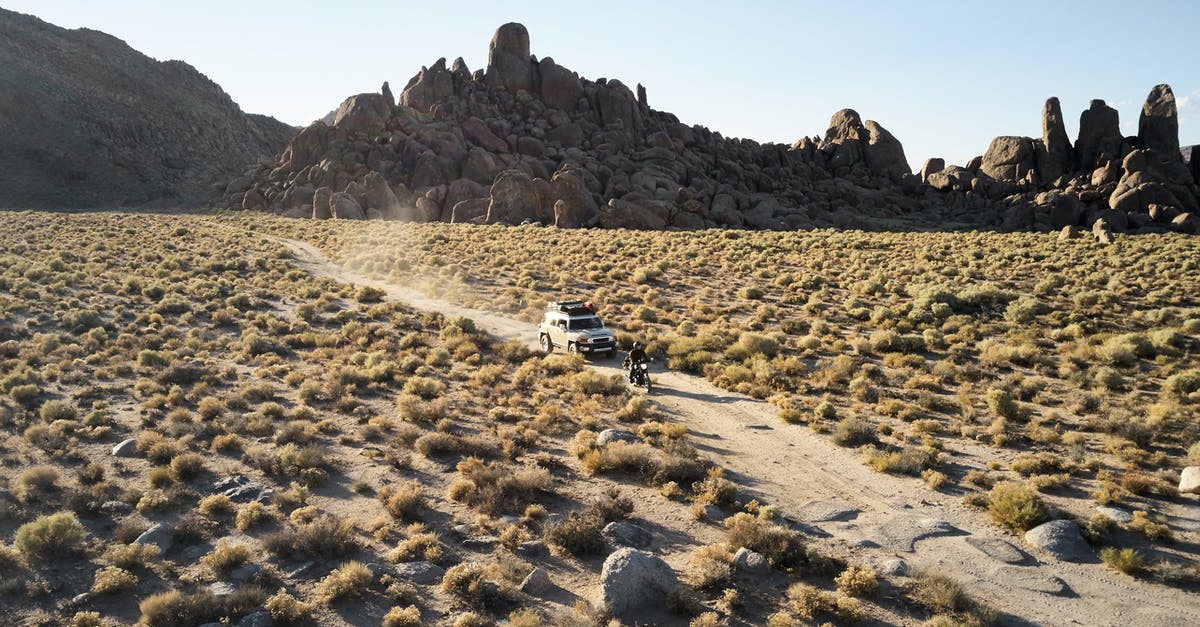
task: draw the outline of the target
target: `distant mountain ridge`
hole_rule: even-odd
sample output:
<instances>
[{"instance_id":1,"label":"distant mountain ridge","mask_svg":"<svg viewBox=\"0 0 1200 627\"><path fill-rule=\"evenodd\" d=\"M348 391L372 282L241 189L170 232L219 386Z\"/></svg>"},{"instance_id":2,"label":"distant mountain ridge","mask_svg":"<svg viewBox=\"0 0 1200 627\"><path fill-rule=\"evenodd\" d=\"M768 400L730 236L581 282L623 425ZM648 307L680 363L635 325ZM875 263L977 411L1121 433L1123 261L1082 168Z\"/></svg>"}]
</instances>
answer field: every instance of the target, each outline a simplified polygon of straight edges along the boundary
<instances>
[{"instance_id":1,"label":"distant mountain ridge","mask_svg":"<svg viewBox=\"0 0 1200 627\"><path fill-rule=\"evenodd\" d=\"M142 204L151 201L189 203L204 201L214 193L213 185L243 170L247 165L278 152L296 130L268 116L246 115L219 86L183 61L160 62L134 50L116 37L88 29L67 30L27 15L0 9L0 208L74 208Z\"/></svg>"}]
</instances>

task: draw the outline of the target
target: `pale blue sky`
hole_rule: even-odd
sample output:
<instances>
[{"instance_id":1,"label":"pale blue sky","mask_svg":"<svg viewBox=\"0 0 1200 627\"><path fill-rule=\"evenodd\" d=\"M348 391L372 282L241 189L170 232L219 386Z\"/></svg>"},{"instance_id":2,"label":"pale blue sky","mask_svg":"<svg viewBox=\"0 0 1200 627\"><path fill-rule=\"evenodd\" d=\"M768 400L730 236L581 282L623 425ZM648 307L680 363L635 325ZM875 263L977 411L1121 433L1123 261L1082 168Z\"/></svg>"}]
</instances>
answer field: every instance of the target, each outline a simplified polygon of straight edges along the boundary
<instances>
[{"instance_id":1,"label":"pale blue sky","mask_svg":"<svg viewBox=\"0 0 1200 627\"><path fill-rule=\"evenodd\" d=\"M488 43L498 24L520 21L530 30L532 54L554 60L590 79L605 77L646 85L651 106L728 135L789 144L803 135L822 134L833 111L848 106L883 125L901 140L914 168L933 155L959 164L984 151L993 135L1040 135L1040 111L1047 96L1059 96L1072 139L1081 112L1092 98L1103 98L1120 110L1124 133L1136 134L1138 113L1147 93L1156 83L1171 83L1181 106L1181 140L1184 145L1200 143L1199 2L1193 0L1091 1L1013 0L990 2L951 0L812 2L630 2L422 1L266 1L0 0L4 8L34 15L63 27L90 27L113 34L153 58L186 60L218 83L247 111L269 114L299 126L323 115L350 94L376 90L387 79L397 94L422 65L462 56L473 71L485 65Z\"/></svg>"}]
</instances>

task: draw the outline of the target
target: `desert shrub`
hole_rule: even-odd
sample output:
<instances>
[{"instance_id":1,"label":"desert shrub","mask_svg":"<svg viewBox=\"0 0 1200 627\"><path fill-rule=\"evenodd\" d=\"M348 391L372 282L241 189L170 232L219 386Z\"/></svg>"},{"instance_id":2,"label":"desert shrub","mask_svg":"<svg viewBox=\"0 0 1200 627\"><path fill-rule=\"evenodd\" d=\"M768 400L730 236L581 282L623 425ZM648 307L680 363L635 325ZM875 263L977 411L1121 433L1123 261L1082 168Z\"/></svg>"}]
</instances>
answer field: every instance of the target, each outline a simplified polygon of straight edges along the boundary
<instances>
[{"instance_id":1,"label":"desert shrub","mask_svg":"<svg viewBox=\"0 0 1200 627\"><path fill-rule=\"evenodd\" d=\"M1048 310L1047 306L1035 297L1026 295L1018 298L1010 302L1005 311L1005 318L1010 321L1018 323L1026 323L1031 322L1039 315L1043 314Z\"/></svg>"},{"instance_id":2,"label":"desert shrub","mask_svg":"<svg viewBox=\"0 0 1200 627\"><path fill-rule=\"evenodd\" d=\"M986 392L985 399L988 407L991 412L996 415L1011 420L1017 420L1020 416L1020 407L1008 391L998 388L991 388Z\"/></svg>"},{"instance_id":3,"label":"desert shrub","mask_svg":"<svg viewBox=\"0 0 1200 627\"><path fill-rule=\"evenodd\" d=\"M867 566L851 565L834 579L838 590L845 594L853 596L868 596L874 592L877 586L877 579L875 571Z\"/></svg>"},{"instance_id":4,"label":"desert shrub","mask_svg":"<svg viewBox=\"0 0 1200 627\"><path fill-rule=\"evenodd\" d=\"M317 516L312 522L293 526L265 538L264 543L271 552L281 555L301 554L314 558L330 559L351 553L359 548L355 527L352 520L342 519L329 515Z\"/></svg>"},{"instance_id":5,"label":"desert shrub","mask_svg":"<svg viewBox=\"0 0 1200 627\"><path fill-rule=\"evenodd\" d=\"M426 561L435 563L440 561L443 555L444 549L436 534L429 532L418 532L412 534L397 544L396 548L388 553L388 557L392 562Z\"/></svg>"},{"instance_id":6,"label":"desert shrub","mask_svg":"<svg viewBox=\"0 0 1200 627\"><path fill-rule=\"evenodd\" d=\"M205 457L197 453L186 453L177 456L172 459L170 463L171 471L174 477L181 481L186 481L194 478L203 473L206 469Z\"/></svg>"},{"instance_id":7,"label":"desert shrub","mask_svg":"<svg viewBox=\"0 0 1200 627\"><path fill-rule=\"evenodd\" d=\"M704 480L694 483L692 487L697 503L710 504L722 507L729 507L734 504L737 494L737 489L736 485L724 478L724 470L719 467L713 467L708 470L708 475Z\"/></svg>"},{"instance_id":8,"label":"desert shrub","mask_svg":"<svg viewBox=\"0 0 1200 627\"><path fill-rule=\"evenodd\" d=\"M516 594L509 585L495 580L494 569L476 562L465 562L451 567L446 571L439 588L444 593L450 594L464 601L472 607L483 608L495 612L513 603Z\"/></svg>"},{"instance_id":9,"label":"desert shrub","mask_svg":"<svg viewBox=\"0 0 1200 627\"><path fill-rule=\"evenodd\" d=\"M425 506L425 498L420 482L414 480L395 486L389 485L379 489L378 498L388 512L395 517L402 520L413 520L419 517L420 512Z\"/></svg>"},{"instance_id":10,"label":"desert shrub","mask_svg":"<svg viewBox=\"0 0 1200 627\"><path fill-rule=\"evenodd\" d=\"M416 376L407 380L402 390L403 393L416 396L425 400L429 400L438 397L444 393L446 387L444 383L436 379L420 376Z\"/></svg>"},{"instance_id":11,"label":"desert shrub","mask_svg":"<svg viewBox=\"0 0 1200 627\"><path fill-rule=\"evenodd\" d=\"M1119 549L1111 547L1103 547L1100 552L1100 558L1109 567L1119 572L1127 574L1134 574L1145 570L1146 566L1144 557L1136 550L1131 548Z\"/></svg>"},{"instance_id":12,"label":"desert shrub","mask_svg":"<svg viewBox=\"0 0 1200 627\"><path fill-rule=\"evenodd\" d=\"M785 593L786 605L790 613L800 620L806 623L814 622L817 615L823 612L833 611L836 601L835 596L831 593L819 590L811 585L803 582L796 582L789 587Z\"/></svg>"},{"instance_id":13,"label":"desert shrub","mask_svg":"<svg viewBox=\"0 0 1200 627\"><path fill-rule=\"evenodd\" d=\"M97 571L94 576L93 584L90 590L92 594L106 594L131 589L136 587L138 579L134 574L122 568L114 566L108 566Z\"/></svg>"},{"instance_id":14,"label":"desert shrub","mask_svg":"<svg viewBox=\"0 0 1200 627\"><path fill-rule=\"evenodd\" d=\"M1128 524L1129 529L1140 533L1151 540L1160 541L1168 541L1173 539L1173 535L1168 525L1151 520L1147 512L1142 510L1137 510L1133 512L1131 521Z\"/></svg>"},{"instance_id":15,"label":"desert shrub","mask_svg":"<svg viewBox=\"0 0 1200 627\"><path fill-rule=\"evenodd\" d=\"M156 545L148 544L129 543L116 545L109 548L103 553L102 558L110 564L117 567L128 570L143 569L157 559L160 553L160 549Z\"/></svg>"},{"instance_id":16,"label":"desert shrub","mask_svg":"<svg viewBox=\"0 0 1200 627\"><path fill-rule=\"evenodd\" d=\"M726 542L731 548L744 547L762 554L773 565L783 568L793 568L801 565L805 557L805 549L800 533L768 521L761 520L744 512L740 512L723 521L727 531Z\"/></svg>"},{"instance_id":17,"label":"desert shrub","mask_svg":"<svg viewBox=\"0 0 1200 627\"><path fill-rule=\"evenodd\" d=\"M242 565L251 559L254 553L250 547L244 544L236 544L224 539L219 540L214 549L200 559L201 563L218 575L223 575Z\"/></svg>"},{"instance_id":18,"label":"desert shrub","mask_svg":"<svg viewBox=\"0 0 1200 627\"><path fill-rule=\"evenodd\" d=\"M940 458L937 452L922 448L907 447L897 450L881 450L869 445L863 449L865 463L878 472L883 472L891 474L918 475L924 470L937 464Z\"/></svg>"},{"instance_id":19,"label":"desert shrub","mask_svg":"<svg viewBox=\"0 0 1200 627\"><path fill-rule=\"evenodd\" d=\"M294 625L305 624L312 619L313 609L311 605L297 599L281 588L277 593L266 600L264 607L271 615L272 619L283 625Z\"/></svg>"},{"instance_id":20,"label":"desert shrub","mask_svg":"<svg viewBox=\"0 0 1200 627\"><path fill-rule=\"evenodd\" d=\"M419 627L421 624L421 614L419 608L413 604L406 607L394 606L384 615L382 623L383 627Z\"/></svg>"},{"instance_id":21,"label":"desert shrub","mask_svg":"<svg viewBox=\"0 0 1200 627\"><path fill-rule=\"evenodd\" d=\"M356 561L350 561L335 569L318 583L314 591L314 597L319 603L330 604L345 597L360 596L364 590L374 579L372 572L366 565Z\"/></svg>"},{"instance_id":22,"label":"desert shrub","mask_svg":"<svg viewBox=\"0 0 1200 627\"><path fill-rule=\"evenodd\" d=\"M75 420L78 416L76 408L72 405L60 400L48 400L43 404L39 410L39 416L45 422L50 423L59 420Z\"/></svg>"},{"instance_id":23,"label":"desert shrub","mask_svg":"<svg viewBox=\"0 0 1200 627\"><path fill-rule=\"evenodd\" d=\"M198 504L197 509L202 513L209 516L216 515L228 515L233 513L236 509L236 507L230 498L223 494L214 494L202 498Z\"/></svg>"},{"instance_id":24,"label":"desert shrub","mask_svg":"<svg viewBox=\"0 0 1200 627\"><path fill-rule=\"evenodd\" d=\"M517 470L501 463L484 463L480 458L470 457L459 462L456 467L461 478L452 483L449 489L449 497L453 500L462 502L484 514L519 513L538 493L549 491L551 482L549 472L542 468L528 467Z\"/></svg>"},{"instance_id":25,"label":"desert shrub","mask_svg":"<svg viewBox=\"0 0 1200 627\"><path fill-rule=\"evenodd\" d=\"M71 627L102 627L102 623L99 612L85 611L77 611L68 624Z\"/></svg>"},{"instance_id":26,"label":"desert shrub","mask_svg":"<svg viewBox=\"0 0 1200 627\"><path fill-rule=\"evenodd\" d=\"M242 505L238 508L235 523L236 527L241 531L245 531L273 518L272 515L263 504L257 501L252 501Z\"/></svg>"},{"instance_id":27,"label":"desert shrub","mask_svg":"<svg viewBox=\"0 0 1200 627\"><path fill-rule=\"evenodd\" d=\"M548 525L545 531L545 540L547 544L558 547L573 555L582 555L597 554L603 551L605 544L601 533L606 523L602 515L597 511L589 509L582 512L572 512L562 521Z\"/></svg>"},{"instance_id":28,"label":"desert shrub","mask_svg":"<svg viewBox=\"0 0 1200 627\"><path fill-rule=\"evenodd\" d=\"M718 589L728 584L733 576L733 570L731 566L731 555L725 546L720 544L702 546L695 551L690 559L689 573L691 580L698 589L705 590Z\"/></svg>"},{"instance_id":29,"label":"desert shrub","mask_svg":"<svg viewBox=\"0 0 1200 627\"><path fill-rule=\"evenodd\" d=\"M81 550L86 532L73 513L61 512L53 514L42 516L19 527L14 536L14 546L28 559L67 555Z\"/></svg>"},{"instance_id":30,"label":"desert shrub","mask_svg":"<svg viewBox=\"0 0 1200 627\"><path fill-rule=\"evenodd\" d=\"M1047 509L1037 493L1023 484L1009 482L996 485L989 493L988 502L988 511L994 521L1014 531L1023 532L1045 521L1048 517Z\"/></svg>"},{"instance_id":31,"label":"desert shrub","mask_svg":"<svg viewBox=\"0 0 1200 627\"><path fill-rule=\"evenodd\" d=\"M831 435L831 439L840 446L855 447L873 443L877 441L876 430L873 424L863 418L855 416L850 416L839 420Z\"/></svg>"},{"instance_id":32,"label":"desert shrub","mask_svg":"<svg viewBox=\"0 0 1200 627\"><path fill-rule=\"evenodd\" d=\"M1023 453L1016 456L1010 466L1014 472L1027 477L1031 475L1057 472L1064 469L1066 465L1063 459L1052 453L1045 452L1037 453Z\"/></svg>"},{"instance_id":33,"label":"desert shrub","mask_svg":"<svg viewBox=\"0 0 1200 627\"><path fill-rule=\"evenodd\" d=\"M570 376L570 386L584 394L591 395L596 394L608 396L621 394L626 390L626 385L622 376L618 374L610 375L605 375L591 369L578 372Z\"/></svg>"},{"instance_id":34,"label":"desert shrub","mask_svg":"<svg viewBox=\"0 0 1200 627\"><path fill-rule=\"evenodd\" d=\"M254 609L261 606L266 599L262 590L256 587L240 588L228 596L217 597L206 591L188 594L173 590L153 595L143 600L139 605L141 612L140 623L149 627L186 627L226 619L245 614Z\"/></svg>"},{"instance_id":35,"label":"desert shrub","mask_svg":"<svg viewBox=\"0 0 1200 627\"><path fill-rule=\"evenodd\" d=\"M449 410L449 404L447 400L442 398L431 400L427 400L416 394L408 393L402 393L397 397L396 406L397 417L408 422L433 424L445 417Z\"/></svg>"},{"instance_id":36,"label":"desert shrub","mask_svg":"<svg viewBox=\"0 0 1200 627\"><path fill-rule=\"evenodd\" d=\"M1200 369L1193 369L1171 375L1163 383L1162 390L1164 394L1182 398L1190 398L1198 391L1200 391Z\"/></svg>"},{"instance_id":37,"label":"desert shrub","mask_svg":"<svg viewBox=\"0 0 1200 627\"><path fill-rule=\"evenodd\" d=\"M12 495L21 501L28 502L39 496L44 496L48 492L56 488L61 475L55 466L39 465L27 469L17 476L11 485Z\"/></svg>"}]
</instances>

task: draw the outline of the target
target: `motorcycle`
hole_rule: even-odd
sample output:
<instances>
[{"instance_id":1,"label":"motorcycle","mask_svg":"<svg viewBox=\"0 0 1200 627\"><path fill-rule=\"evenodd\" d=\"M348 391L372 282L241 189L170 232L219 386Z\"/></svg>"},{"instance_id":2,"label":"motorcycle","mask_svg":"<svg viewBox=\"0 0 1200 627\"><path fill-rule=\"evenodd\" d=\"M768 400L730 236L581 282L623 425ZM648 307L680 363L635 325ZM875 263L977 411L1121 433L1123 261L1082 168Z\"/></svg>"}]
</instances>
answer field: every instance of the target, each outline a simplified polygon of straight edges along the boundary
<instances>
[{"instance_id":1,"label":"motorcycle","mask_svg":"<svg viewBox=\"0 0 1200 627\"><path fill-rule=\"evenodd\" d=\"M647 393L651 391L651 380L648 371L648 362L640 362L634 365L631 369L626 371L626 381L635 386L642 387Z\"/></svg>"}]
</instances>

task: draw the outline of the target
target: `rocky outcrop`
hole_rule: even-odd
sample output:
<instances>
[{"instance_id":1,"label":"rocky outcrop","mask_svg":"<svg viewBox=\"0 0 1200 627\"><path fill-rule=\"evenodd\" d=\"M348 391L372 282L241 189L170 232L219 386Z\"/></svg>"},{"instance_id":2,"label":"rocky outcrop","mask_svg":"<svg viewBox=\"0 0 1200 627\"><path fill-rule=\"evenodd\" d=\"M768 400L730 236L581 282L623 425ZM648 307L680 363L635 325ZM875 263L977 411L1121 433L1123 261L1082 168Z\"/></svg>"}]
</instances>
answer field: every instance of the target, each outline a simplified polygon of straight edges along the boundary
<instances>
[{"instance_id":1,"label":"rocky outcrop","mask_svg":"<svg viewBox=\"0 0 1200 627\"><path fill-rule=\"evenodd\" d=\"M1178 150L1176 113L1169 87L1158 86L1146 101L1140 137L1122 138L1117 111L1098 99L1081 115L1079 138L1071 145L1058 99L1048 98L1041 113L1041 137L1007 136L995 138L986 152L962 167L933 158L914 176L900 141L881 125L848 108L835 112L823 133L785 145L730 138L649 107L644 86L633 90L617 79L588 80L546 58L531 56L529 32L518 23L501 25L490 43L487 68L473 73L460 58L448 68L445 58L419 70L394 102L390 89L349 97L332 117L300 131L273 163L254 168L227 185L224 206L319 217L358 215L338 193L348 194L367 219L515 224L533 222L565 228L703 229L893 228L898 222L1009 230L1087 228L1101 215L1115 232L1167 231L1178 214L1198 211L1196 179ZM1185 232L1191 221L1174 227ZM313 195L323 187L331 195Z\"/></svg>"},{"instance_id":2,"label":"rocky outcrop","mask_svg":"<svg viewBox=\"0 0 1200 627\"><path fill-rule=\"evenodd\" d=\"M1139 232L1191 231L1190 221L1176 226L1171 222L1182 213L1200 211L1200 188L1179 147L1177 112L1174 97L1168 85L1153 87L1142 110L1138 137L1121 138L1118 112L1097 99L1081 114L1079 136L1073 148L1065 132L1060 105L1056 98L1048 98L1042 112L1042 139L1008 136L995 138L982 158L963 169L930 160L920 175L928 186L967 211L987 211L989 203L998 203L1005 209L992 220L1002 230L1057 230L1077 226L1091 228L1098 241L1112 241L1112 233Z\"/></svg>"},{"instance_id":3,"label":"rocky outcrop","mask_svg":"<svg viewBox=\"0 0 1200 627\"><path fill-rule=\"evenodd\" d=\"M160 205L204 202L230 188L244 194L257 178L239 176L248 166L279 152L296 130L273 119L244 113L219 86L181 60L160 62L135 51L119 39L97 31L62 29L33 17L0 9L0 207L71 208L135 205L153 201ZM256 205L257 197L251 196L249 206ZM247 199L237 198L238 207Z\"/></svg>"},{"instance_id":4,"label":"rocky outcrop","mask_svg":"<svg viewBox=\"0 0 1200 627\"><path fill-rule=\"evenodd\" d=\"M1166 84L1159 84L1152 89L1141 111L1139 119L1138 142L1140 147L1174 158L1179 155L1178 116L1176 100L1170 86Z\"/></svg>"},{"instance_id":5,"label":"rocky outcrop","mask_svg":"<svg viewBox=\"0 0 1200 627\"><path fill-rule=\"evenodd\" d=\"M1008 136L994 138L982 160L981 171L994 179L1027 182L1031 182L1036 178L1035 171L1035 151L1033 141L1027 137L1017 137Z\"/></svg>"},{"instance_id":6,"label":"rocky outcrop","mask_svg":"<svg viewBox=\"0 0 1200 627\"><path fill-rule=\"evenodd\" d=\"M1065 125L1060 103L1057 97L1050 97L1045 103L1042 115L1042 141L1037 154L1038 161L1037 168L1043 181L1052 182L1058 179L1067 173L1071 165L1072 153L1072 145L1065 129Z\"/></svg>"},{"instance_id":7,"label":"rocky outcrop","mask_svg":"<svg viewBox=\"0 0 1200 627\"><path fill-rule=\"evenodd\" d=\"M368 217L396 220L430 220L516 224L532 220L565 228L600 227L699 229L713 227L781 229L866 225L869 218L901 216L921 209L918 178L912 175L901 142L881 125L847 109L836 114L825 137L804 138L790 146L727 138L702 126L684 125L674 115L649 108L645 87L630 88L617 79L588 80L546 58L539 60L530 54L530 35L521 24L504 24L491 40L487 68L472 73L459 58L449 67L443 58L417 72L394 102L390 89L349 97L332 116L299 132L273 163L253 169L227 188L225 207L254 207L286 215L332 216L337 203L313 197L316 189L349 194Z\"/></svg>"},{"instance_id":8,"label":"rocky outcrop","mask_svg":"<svg viewBox=\"0 0 1200 627\"><path fill-rule=\"evenodd\" d=\"M650 607L662 606L669 594L678 586L678 580L672 568L659 557L631 548L622 548L609 555L605 560L602 568L599 607L603 612L619 617Z\"/></svg>"},{"instance_id":9,"label":"rocky outcrop","mask_svg":"<svg viewBox=\"0 0 1200 627\"><path fill-rule=\"evenodd\" d=\"M1078 171L1091 171L1109 161L1120 158L1122 139L1119 127L1119 114L1117 110L1107 105L1104 100L1096 99L1091 101L1089 108L1080 114L1079 135L1075 145Z\"/></svg>"}]
</instances>

